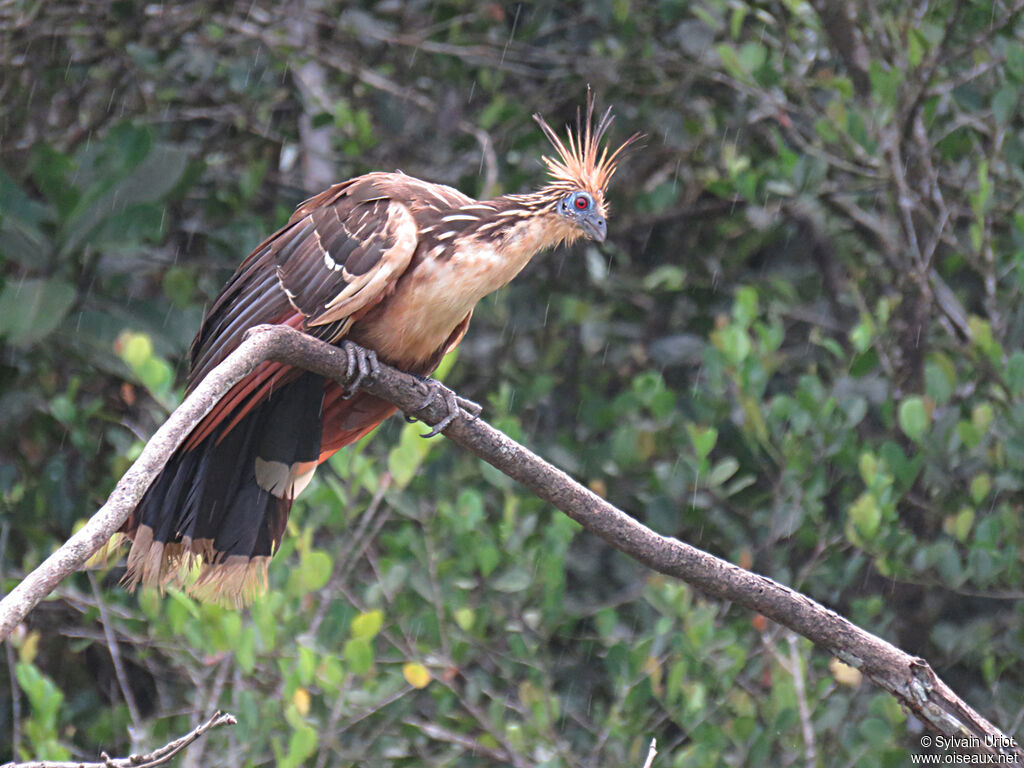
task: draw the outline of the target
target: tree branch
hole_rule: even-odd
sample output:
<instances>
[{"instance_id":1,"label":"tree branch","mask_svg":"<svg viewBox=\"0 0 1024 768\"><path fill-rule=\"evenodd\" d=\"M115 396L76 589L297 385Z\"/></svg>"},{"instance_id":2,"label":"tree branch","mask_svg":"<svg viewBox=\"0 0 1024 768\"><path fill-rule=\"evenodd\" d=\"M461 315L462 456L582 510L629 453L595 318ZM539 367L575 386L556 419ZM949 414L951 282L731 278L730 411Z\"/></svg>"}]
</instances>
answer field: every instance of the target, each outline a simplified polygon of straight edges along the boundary
<instances>
[{"instance_id":1,"label":"tree branch","mask_svg":"<svg viewBox=\"0 0 1024 768\"><path fill-rule=\"evenodd\" d=\"M828 37L842 60L859 97L866 99L871 94L871 83L869 73L871 59L863 38L861 29L856 22L857 5L839 0L813 0L812 5L820 19Z\"/></svg>"},{"instance_id":2,"label":"tree branch","mask_svg":"<svg viewBox=\"0 0 1024 768\"><path fill-rule=\"evenodd\" d=\"M643 768L652 768L654 760L657 754L657 746L656 739L652 738L646 758L644 763Z\"/></svg>"},{"instance_id":3,"label":"tree branch","mask_svg":"<svg viewBox=\"0 0 1024 768\"><path fill-rule=\"evenodd\" d=\"M923 659L908 654L807 597L771 579L750 572L678 540L655 533L488 424L463 412L444 431L445 436L516 480L616 548L654 570L680 579L712 596L742 605L792 629L855 668L893 695L934 732L976 745L979 752L1006 755L1024 761L1024 751L952 692ZM351 376L343 351L285 326L262 326L250 332L250 337L207 377L159 429L100 510L90 521L0 602L0 641L62 580L83 564L122 524L167 460L199 421L228 390L263 361L271 360L299 367L346 384ZM425 384L417 378L384 365L379 375L362 386L368 393L388 400L431 426L445 417L445 406L436 399L423 408Z\"/></svg>"},{"instance_id":4,"label":"tree branch","mask_svg":"<svg viewBox=\"0 0 1024 768\"><path fill-rule=\"evenodd\" d=\"M101 762L61 761L34 761L22 763L5 763L1 768L151 768L165 764L178 753L210 730L222 725L234 725L237 721L233 715L217 711L207 720L185 735L148 754L140 755L134 754L124 758L111 758L103 753Z\"/></svg>"}]
</instances>

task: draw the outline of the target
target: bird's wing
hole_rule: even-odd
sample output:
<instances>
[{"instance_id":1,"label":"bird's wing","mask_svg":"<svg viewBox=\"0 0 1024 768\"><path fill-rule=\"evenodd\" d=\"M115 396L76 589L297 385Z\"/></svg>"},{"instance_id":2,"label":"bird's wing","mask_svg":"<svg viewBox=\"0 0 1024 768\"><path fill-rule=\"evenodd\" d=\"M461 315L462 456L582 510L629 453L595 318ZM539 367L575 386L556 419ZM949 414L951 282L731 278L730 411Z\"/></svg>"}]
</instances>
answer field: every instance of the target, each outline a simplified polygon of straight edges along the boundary
<instances>
[{"instance_id":1,"label":"bird's wing","mask_svg":"<svg viewBox=\"0 0 1024 768\"><path fill-rule=\"evenodd\" d=\"M261 324L286 324L333 343L344 337L351 323L385 298L408 266L418 243L416 222L396 191L389 195L389 174L371 174L332 187L299 207L286 226L266 240L244 261L208 312L192 347L188 385L190 390L242 343L248 329ZM279 363L265 362L231 389L193 431L184 445L186 450L194 448L220 426L222 435L232 430L244 417L276 391L298 377L299 371Z\"/></svg>"},{"instance_id":2,"label":"bird's wing","mask_svg":"<svg viewBox=\"0 0 1024 768\"><path fill-rule=\"evenodd\" d=\"M258 246L237 271L208 312L192 348L189 381L190 389L242 342L247 329L263 323L290 324L333 343L344 336L352 322L386 297L408 266L418 243L417 226L407 206L388 194L387 174L374 174L337 185L301 205L287 225Z\"/></svg>"}]
</instances>

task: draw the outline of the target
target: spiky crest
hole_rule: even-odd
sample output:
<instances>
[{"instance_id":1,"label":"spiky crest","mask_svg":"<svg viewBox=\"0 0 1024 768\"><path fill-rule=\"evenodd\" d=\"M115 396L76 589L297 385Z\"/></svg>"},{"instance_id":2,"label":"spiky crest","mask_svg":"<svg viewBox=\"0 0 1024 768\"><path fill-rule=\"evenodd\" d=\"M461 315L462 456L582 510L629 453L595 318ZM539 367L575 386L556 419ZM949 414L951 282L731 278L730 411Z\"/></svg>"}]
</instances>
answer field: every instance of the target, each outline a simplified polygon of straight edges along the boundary
<instances>
[{"instance_id":1,"label":"spiky crest","mask_svg":"<svg viewBox=\"0 0 1024 768\"><path fill-rule=\"evenodd\" d=\"M546 156L542 158L553 180L552 187L569 191L581 189L602 197L616 169L617 164L624 150L643 135L638 133L631 136L611 153L608 146L601 147L601 141L614 119L610 106L603 114L595 127L593 123L594 100L592 91L588 86L585 122L578 108L576 132L567 127L567 143L562 141L540 114L532 115L558 154L558 159Z\"/></svg>"}]
</instances>

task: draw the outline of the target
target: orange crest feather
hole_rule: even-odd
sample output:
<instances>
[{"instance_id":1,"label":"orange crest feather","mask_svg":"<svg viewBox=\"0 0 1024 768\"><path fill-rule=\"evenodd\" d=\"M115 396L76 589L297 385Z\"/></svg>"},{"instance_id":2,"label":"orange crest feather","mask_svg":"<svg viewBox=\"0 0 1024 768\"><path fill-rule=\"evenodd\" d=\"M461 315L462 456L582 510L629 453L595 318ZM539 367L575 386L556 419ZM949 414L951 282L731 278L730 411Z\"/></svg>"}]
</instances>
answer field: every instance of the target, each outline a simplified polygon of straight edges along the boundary
<instances>
[{"instance_id":1,"label":"orange crest feather","mask_svg":"<svg viewBox=\"0 0 1024 768\"><path fill-rule=\"evenodd\" d=\"M567 142L563 142L541 115L533 114L534 119L539 125L557 153L557 159L546 156L542 158L554 182L554 186L575 189L582 189L603 195L616 169L618 161L627 147L643 136L639 133L632 135L611 153L608 146L601 147L601 141L614 120L611 107L605 111L595 127L593 123L594 104L592 91L588 88L585 122L578 109L576 132L567 127Z\"/></svg>"}]
</instances>

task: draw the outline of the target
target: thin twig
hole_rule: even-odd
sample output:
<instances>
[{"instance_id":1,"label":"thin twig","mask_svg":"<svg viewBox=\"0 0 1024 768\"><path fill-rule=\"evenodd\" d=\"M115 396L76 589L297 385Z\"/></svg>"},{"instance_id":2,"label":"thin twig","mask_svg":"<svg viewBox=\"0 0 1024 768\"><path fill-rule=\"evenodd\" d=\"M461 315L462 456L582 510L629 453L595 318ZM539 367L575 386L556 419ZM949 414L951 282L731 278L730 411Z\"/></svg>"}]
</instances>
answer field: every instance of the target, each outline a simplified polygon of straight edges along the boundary
<instances>
[{"instance_id":1,"label":"thin twig","mask_svg":"<svg viewBox=\"0 0 1024 768\"><path fill-rule=\"evenodd\" d=\"M378 477L377 488L373 497L360 517L360 522L334 559L334 566L326 589L329 590L332 583L345 581L351 569L365 551L362 541L367 529L374 518L392 481L390 473L386 470ZM329 599L322 599L308 627L307 633L310 637L315 637L332 604ZM367 539L371 540L389 516L386 510L381 516L382 520L380 525L374 525L374 533ZM352 552L356 546L360 547L358 555L353 559Z\"/></svg>"},{"instance_id":2,"label":"thin twig","mask_svg":"<svg viewBox=\"0 0 1024 768\"><path fill-rule=\"evenodd\" d=\"M16 660L13 645L9 642L4 644L10 684L11 698L12 732L11 738L12 756L19 756L21 747L21 697L16 678ZM5 576L6 554L10 527L8 521L4 521L0 529L0 596L3 595L3 583Z\"/></svg>"},{"instance_id":3,"label":"thin twig","mask_svg":"<svg viewBox=\"0 0 1024 768\"><path fill-rule=\"evenodd\" d=\"M65 761L36 761L21 763L6 763L1 768L151 768L165 764L177 754L211 729L224 725L233 725L237 722L235 717L228 713L216 712L207 720L185 735L148 754L140 755L133 755L123 758L111 758L104 753L100 755L103 761L95 762Z\"/></svg>"},{"instance_id":4,"label":"thin twig","mask_svg":"<svg viewBox=\"0 0 1024 768\"><path fill-rule=\"evenodd\" d=\"M225 655L219 664L214 676L213 682L206 697L205 707L215 706L219 701L224 689L228 673L233 666L234 655L229 653ZM207 742L203 742L187 755L185 761L185 768L190 768L194 766L202 766L206 764L203 759L203 755ZM201 694L197 686L196 692L197 698Z\"/></svg>"},{"instance_id":5,"label":"thin twig","mask_svg":"<svg viewBox=\"0 0 1024 768\"><path fill-rule=\"evenodd\" d=\"M786 632L786 638L789 649L789 661L787 666L793 679L804 743L804 749L805 761L807 768L814 768L817 764L817 750L815 736L806 694L806 689L797 639L796 635L791 632Z\"/></svg>"},{"instance_id":6,"label":"thin twig","mask_svg":"<svg viewBox=\"0 0 1024 768\"><path fill-rule=\"evenodd\" d=\"M654 759L657 754L656 745L657 747L656 739L652 737L646 759L642 768L651 768L653 764Z\"/></svg>"},{"instance_id":7,"label":"thin twig","mask_svg":"<svg viewBox=\"0 0 1024 768\"><path fill-rule=\"evenodd\" d=\"M431 739L442 741L458 745L471 757L479 756L487 758L497 763L508 763L510 759L509 755L503 750L485 746L478 741L467 735L453 731L428 721L414 718L408 718L403 722L418 729Z\"/></svg>"},{"instance_id":8,"label":"thin twig","mask_svg":"<svg viewBox=\"0 0 1024 768\"><path fill-rule=\"evenodd\" d=\"M5 654L10 684L12 727L11 737L12 755L19 755L21 750L21 694L16 678L16 658L12 643L5 643Z\"/></svg>"},{"instance_id":9,"label":"thin twig","mask_svg":"<svg viewBox=\"0 0 1024 768\"><path fill-rule=\"evenodd\" d=\"M459 701L461 705L498 744L507 755L506 761L516 768L526 768L529 764L526 757L520 753L506 736L504 729L498 728L485 710L472 700L455 684L441 677L437 680L452 693ZM501 701L502 696L495 699Z\"/></svg>"},{"instance_id":10,"label":"thin twig","mask_svg":"<svg viewBox=\"0 0 1024 768\"><path fill-rule=\"evenodd\" d=\"M390 507L384 506L377 515L378 509L383 498L391 484L392 478L389 472L385 471L380 477L378 490L365 513L353 541L358 547L354 553L350 550L345 552L343 558L338 558L342 565L339 571L338 577L343 583L355 568L390 516ZM367 528L372 521L372 527L367 535Z\"/></svg>"},{"instance_id":11,"label":"thin twig","mask_svg":"<svg viewBox=\"0 0 1024 768\"><path fill-rule=\"evenodd\" d=\"M426 563L430 586L430 600L435 612L441 644L441 652L446 659L451 657L451 650L444 613L444 599L441 588L437 564L437 554L425 525L421 525Z\"/></svg>"},{"instance_id":12,"label":"thin twig","mask_svg":"<svg viewBox=\"0 0 1024 768\"><path fill-rule=\"evenodd\" d=\"M139 748L138 739L142 738L143 732L143 722L125 670L118 643L111 625L110 617L93 573L89 572L88 577L95 599L104 636L114 669L116 678L126 704L132 724L129 730L133 752Z\"/></svg>"}]
</instances>

